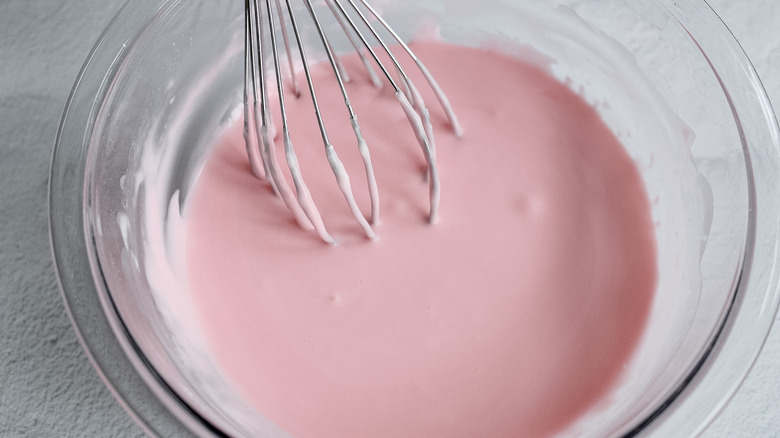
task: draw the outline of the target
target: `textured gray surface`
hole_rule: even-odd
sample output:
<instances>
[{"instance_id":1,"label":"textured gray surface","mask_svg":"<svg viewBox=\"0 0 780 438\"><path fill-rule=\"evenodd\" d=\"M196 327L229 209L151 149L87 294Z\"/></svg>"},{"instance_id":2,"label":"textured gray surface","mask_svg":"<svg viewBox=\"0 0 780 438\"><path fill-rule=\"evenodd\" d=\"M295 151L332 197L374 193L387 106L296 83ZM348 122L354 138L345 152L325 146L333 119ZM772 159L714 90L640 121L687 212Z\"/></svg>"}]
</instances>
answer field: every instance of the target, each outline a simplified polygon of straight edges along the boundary
<instances>
[{"instance_id":1,"label":"textured gray surface","mask_svg":"<svg viewBox=\"0 0 780 438\"><path fill-rule=\"evenodd\" d=\"M139 437L143 434L105 388L83 353L67 318L57 287L49 249L46 205L49 158L60 115L73 81L93 42L124 0L0 0L0 437ZM776 326L755 367L733 401L707 432L705 437L780 437L780 327ZM712 0L711 4L742 43L763 79L772 101L780 105L780 3L776 0Z\"/></svg>"},{"instance_id":2,"label":"textured gray surface","mask_svg":"<svg viewBox=\"0 0 780 438\"><path fill-rule=\"evenodd\" d=\"M122 3L118 0L83 1L25 0L0 1L0 437L139 437L143 434L105 388L83 353L66 315L53 270L48 237L46 201L49 162L61 112L75 78L94 41Z\"/></svg>"}]
</instances>

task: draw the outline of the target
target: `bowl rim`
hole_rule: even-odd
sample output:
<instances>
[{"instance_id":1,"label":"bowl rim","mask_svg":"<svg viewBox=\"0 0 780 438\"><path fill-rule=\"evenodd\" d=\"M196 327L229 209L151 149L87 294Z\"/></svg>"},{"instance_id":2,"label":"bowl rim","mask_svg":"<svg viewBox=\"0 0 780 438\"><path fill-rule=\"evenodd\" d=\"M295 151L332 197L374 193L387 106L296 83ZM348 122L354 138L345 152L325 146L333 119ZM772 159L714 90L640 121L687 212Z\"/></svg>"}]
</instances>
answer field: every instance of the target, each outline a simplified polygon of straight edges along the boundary
<instances>
[{"instance_id":1,"label":"bowl rim","mask_svg":"<svg viewBox=\"0 0 780 438\"><path fill-rule=\"evenodd\" d=\"M63 110L52 154L48 190L49 236L57 281L68 317L83 349L96 372L114 397L148 436L228 436L199 416L181 397L174 393L162 377L154 368L134 341L112 301L99 268L89 254L88 247L94 246L82 206L88 198L86 190L86 155L97 112L108 91L109 79L116 73L139 31L131 25L140 17L151 18L163 10L166 2L126 0L98 38L78 74ZM62 151L67 148L74 152L72 158Z\"/></svg>"}]
</instances>

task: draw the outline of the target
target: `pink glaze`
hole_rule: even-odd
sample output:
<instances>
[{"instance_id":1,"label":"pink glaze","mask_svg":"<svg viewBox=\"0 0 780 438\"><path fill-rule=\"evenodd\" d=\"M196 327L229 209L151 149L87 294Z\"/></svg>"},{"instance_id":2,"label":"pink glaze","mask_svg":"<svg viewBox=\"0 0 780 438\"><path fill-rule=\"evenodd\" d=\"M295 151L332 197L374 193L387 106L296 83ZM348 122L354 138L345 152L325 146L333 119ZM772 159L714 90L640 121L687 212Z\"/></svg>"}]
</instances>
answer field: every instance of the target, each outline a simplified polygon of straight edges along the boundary
<instances>
[{"instance_id":1,"label":"pink glaze","mask_svg":"<svg viewBox=\"0 0 780 438\"><path fill-rule=\"evenodd\" d=\"M314 232L301 230L281 201L249 169L239 121L220 138L185 206L188 281L210 348L227 377L257 410L294 435L304 437L540 437L558 433L604 397L615 383L643 331L655 286L656 258L649 203L635 165L595 111L568 88L535 67L494 53L437 43L421 43L414 47L451 99L465 130L461 140L452 135L442 111L428 93L442 184L440 222L427 224L428 198L425 163L412 130L390 88L374 89L355 58L344 61L354 77L348 89L376 169L382 216L375 228L380 240L369 242L351 215L330 171L308 101L287 101L292 135L304 177L338 246L325 245ZM370 204L356 142L339 93L325 93L331 72L314 72L332 143L348 168L357 200L366 212Z\"/></svg>"}]
</instances>

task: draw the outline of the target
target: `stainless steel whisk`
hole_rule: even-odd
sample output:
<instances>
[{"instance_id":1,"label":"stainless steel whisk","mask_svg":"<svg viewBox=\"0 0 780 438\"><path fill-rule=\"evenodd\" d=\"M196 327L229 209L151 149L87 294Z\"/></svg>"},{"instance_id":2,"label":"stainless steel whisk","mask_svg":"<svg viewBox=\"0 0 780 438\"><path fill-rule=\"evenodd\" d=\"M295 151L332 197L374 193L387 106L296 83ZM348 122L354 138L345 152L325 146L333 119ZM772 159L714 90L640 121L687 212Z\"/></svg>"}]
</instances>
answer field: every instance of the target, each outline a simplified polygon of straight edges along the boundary
<instances>
[{"instance_id":1,"label":"stainless steel whisk","mask_svg":"<svg viewBox=\"0 0 780 438\"><path fill-rule=\"evenodd\" d=\"M300 59L329 164L339 187L354 217L368 238L377 239L372 227L379 217L379 195L368 146L362 134L345 85L350 78L336 55L312 0L245 0L245 81L244 96L245 136L249 158L255 174L267 180L276 194L282 199L301 227L315 230L323 241L333 244L337 242L327 230L302 176L288 128L282 70L282 50L286 54L292 91L295 96L300 96L301 90L294 73L294 55ZM319 0L319 5L325 4L363 63L374 85L381 87L382 82L372 66L376 66L390 85L414 132L426 160L430 203L429 222L437 221L440 192L440 185L432 127L428 110L420 94L390 48L392 44L412 59L439 101L455 134L460 136L461 128L448 100L426 67L366 0ZM329 139L321 114L300 29L302 22L291 2L302 2L308 16L305 20L315 27L340 90L364 165L371 205L370 215L367 219L360 210L353 196L349 176ZM277 87L281 132L287 166L291 174L295 191L294 195L279 168L271 131L274 127L270 112L268 85ZM293 53L289 32L291 28L298 54ZM397 76L393 76L381 58L388 60ZM388 35L393 42L389 45L379 34Z\"/></svg>"}]
</instances>

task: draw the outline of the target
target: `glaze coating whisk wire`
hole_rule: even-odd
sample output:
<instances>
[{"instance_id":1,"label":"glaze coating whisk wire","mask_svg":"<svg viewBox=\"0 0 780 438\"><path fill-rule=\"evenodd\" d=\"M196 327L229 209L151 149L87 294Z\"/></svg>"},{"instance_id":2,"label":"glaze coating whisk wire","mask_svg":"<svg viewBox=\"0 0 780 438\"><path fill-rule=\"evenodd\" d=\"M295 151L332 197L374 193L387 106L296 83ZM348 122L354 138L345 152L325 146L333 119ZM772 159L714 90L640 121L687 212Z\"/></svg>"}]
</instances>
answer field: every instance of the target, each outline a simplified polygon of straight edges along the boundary
<instances>
[{"instance_id":1,"label":"glaze coating whisk wire","mask_svg":"<svg viewBox=\"0 0 780 438\"><path fill-rule=\"evenodd\" d=\"M336 241L327 230L302 175L289 131L285 101L285 79L289 78L293 96L298 97L302 91L294 71L294 58L300 60L327 158L336 181L355 219L369 239L377 238L372 226L379 219L379 194L368 145L361 132L357 117L350 103L346 86L349 76L335 52L317 11L311 0L245 0L245 46L244 131L248 155L254 174L268 181L273 190L284 202L302 228L316 231L323 241L335 245ZM461 128L448 100L431 74L409 47L366 0L319 0L327 6L326 12L335 20L364 65L373 84L380 88L383 84L380 75L391 86L421 148L426 162L430 203L428 220L433 223L437 220L440 197L440 186L432 127L429 112L421 95L380 33L384 33L411 58L440 103L455 134L460 136ZM371 206L369 217L365 217L354 198L349 176L329 139L318 102L301 31L303 24L314 26L338 85L364 166ZM292 178L294 194L280 170L273 138L274 123L267 87L275 85L278 101L278 114L286 164ZM299 17L293 2L304 7L304 17ZM282 57L287 59L287 76L282 73ZM378 77L374 67L381 72Z\"/></svg>"}]
</instances>

